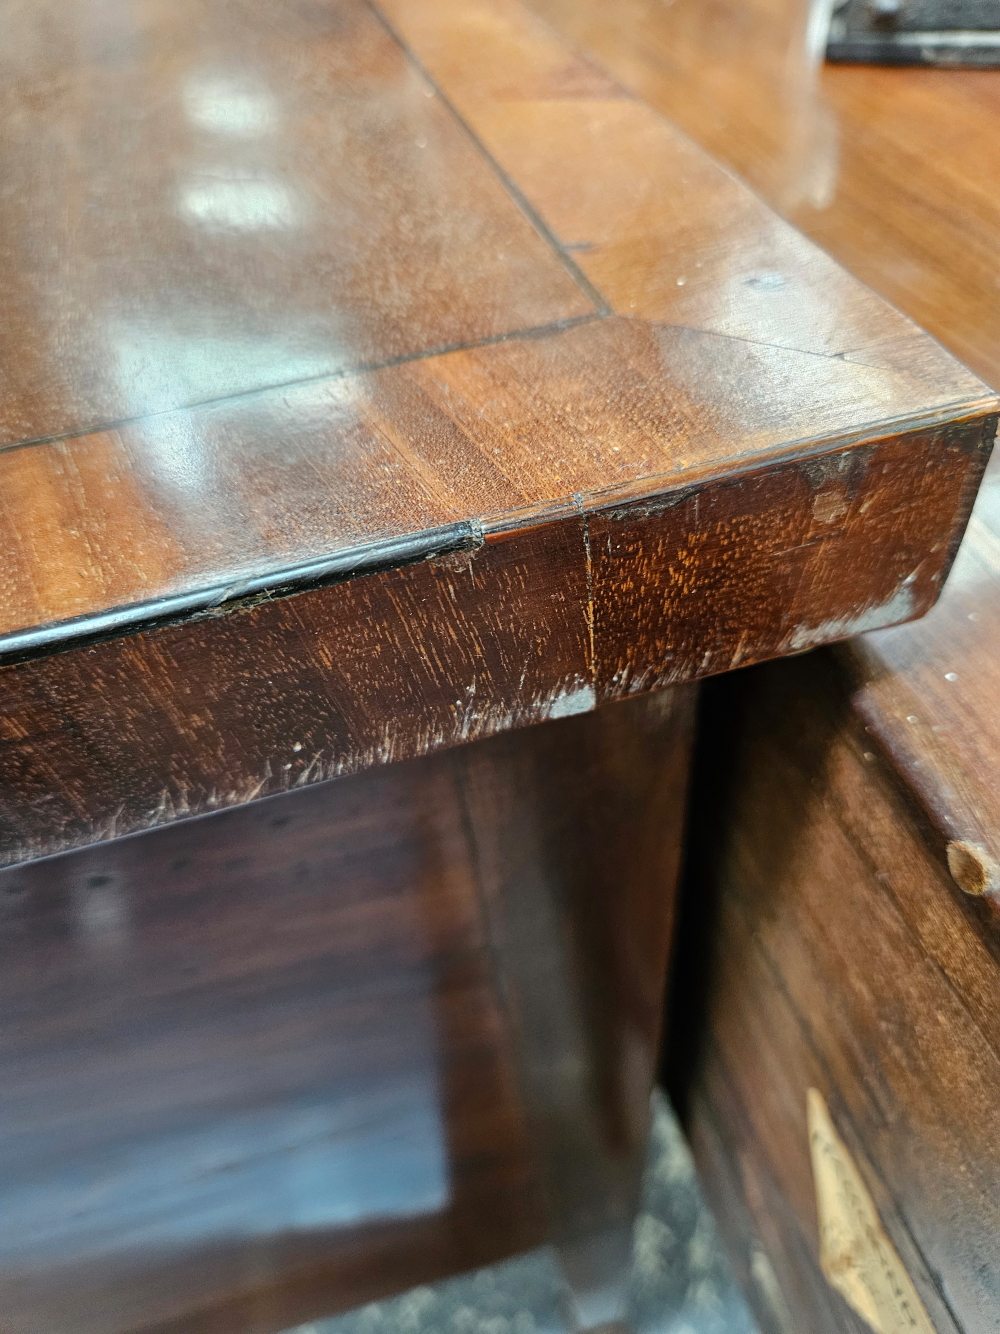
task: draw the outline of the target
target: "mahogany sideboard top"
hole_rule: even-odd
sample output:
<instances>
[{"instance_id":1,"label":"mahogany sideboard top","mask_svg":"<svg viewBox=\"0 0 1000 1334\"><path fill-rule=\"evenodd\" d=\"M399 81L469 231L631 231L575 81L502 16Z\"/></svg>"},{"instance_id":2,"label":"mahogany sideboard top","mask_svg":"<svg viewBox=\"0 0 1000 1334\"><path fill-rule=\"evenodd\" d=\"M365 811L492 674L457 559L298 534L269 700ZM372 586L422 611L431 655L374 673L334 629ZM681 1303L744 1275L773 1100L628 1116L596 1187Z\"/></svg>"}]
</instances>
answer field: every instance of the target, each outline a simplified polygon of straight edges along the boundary
<instances>
[{"instance_id":1,"label":"mahogany sideboard top","mask_svg":"<svg viewBox=\"0 0 1000 1334\"><path fill-rule=\"evenodd\" d=\"M0 397L0 841L5 864L63 850L817 644L922 614L931 605L957 546L995 431L996 397L938 345L777 216L659 115L513 0L337 0L33 3L8 7L0 86L4 385Z\"/></svg>"}]
</instances>

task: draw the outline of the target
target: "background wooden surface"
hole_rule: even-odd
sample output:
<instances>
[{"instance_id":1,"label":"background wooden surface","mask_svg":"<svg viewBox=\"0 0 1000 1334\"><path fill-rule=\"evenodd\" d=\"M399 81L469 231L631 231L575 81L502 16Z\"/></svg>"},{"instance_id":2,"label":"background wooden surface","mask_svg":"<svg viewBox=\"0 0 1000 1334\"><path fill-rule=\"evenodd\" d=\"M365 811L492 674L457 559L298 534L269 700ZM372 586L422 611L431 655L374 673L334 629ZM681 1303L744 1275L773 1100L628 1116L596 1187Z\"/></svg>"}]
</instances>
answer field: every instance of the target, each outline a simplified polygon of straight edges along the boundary
<instances>
[{"instance_id":1,"label":"background wooden surface","mask_svg":"<svg viewBox=\"0 0 1000 1334\"><path fill-rule=\"evenodd\" d=\"M770 1303L758 1252L765 1253L795 1328L861 1334L866 1328L825 1280L819 1269L817 1213L806 1123L806 1090L819 1088L939 1333L995 1330L998 1305L998 1165L1000 1046L995 1000L1000 954L996 911L960 889L949 874L944 843L852 704L850 682L827 655L811 656L746 674L728 701L715 694L715 754L703 769L691 883L701 900L681 937L675 1004L672 1079L682 1100L707 1190L765 1331L785 1334L780 1312Z\"/></svg>"}]
</instances>

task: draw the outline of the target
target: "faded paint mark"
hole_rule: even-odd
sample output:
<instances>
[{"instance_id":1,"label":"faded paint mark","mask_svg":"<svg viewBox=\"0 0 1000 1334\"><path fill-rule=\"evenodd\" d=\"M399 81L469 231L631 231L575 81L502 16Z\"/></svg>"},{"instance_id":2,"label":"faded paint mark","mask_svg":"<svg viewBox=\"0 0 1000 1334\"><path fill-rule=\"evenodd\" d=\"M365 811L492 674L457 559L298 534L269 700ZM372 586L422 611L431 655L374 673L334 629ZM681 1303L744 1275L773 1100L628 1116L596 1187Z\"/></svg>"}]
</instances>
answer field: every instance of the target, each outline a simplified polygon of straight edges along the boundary
<instances>
[{"instance_id":1,"label":"faded paint mark","mask_svg":"<svg viewBox=\"0 0 1000 1334\"><path fill-rule=\"evenodd\" d=\"M903 580L891 598L881 604L869 605L850 615L840 618L831 618L815 626L800 625L784 642L781 648L793 652L802 651L826 643L851 637L910 619L916 615L912 586L916 576L915 572Z\"/></svg>"},{"instance_id":2,"label":"faded paint mark","mask_svg":"<svg viewBox=\"0 0 1000 1334\"><path fill-rule=\"evenodd\" d=\"M592 711L596 706L596 691L591 683L579 685L576 689L565 690L554 697L549 705L546 716L550 719L564 718Z\"/></svg>"},{"instance_id":3,"label":"faded paint mark","mask_svg":"<svg viewBox=\"0 0 1000 1334\"><path fill-rule=\"evenodd\" d=\"M856 498L867 470L870 452L869 447L861 447L816 456L802 460L796 465L808 484L814 495L832 487L845 490L848 500Z\"/></svg>"}]
</instances>

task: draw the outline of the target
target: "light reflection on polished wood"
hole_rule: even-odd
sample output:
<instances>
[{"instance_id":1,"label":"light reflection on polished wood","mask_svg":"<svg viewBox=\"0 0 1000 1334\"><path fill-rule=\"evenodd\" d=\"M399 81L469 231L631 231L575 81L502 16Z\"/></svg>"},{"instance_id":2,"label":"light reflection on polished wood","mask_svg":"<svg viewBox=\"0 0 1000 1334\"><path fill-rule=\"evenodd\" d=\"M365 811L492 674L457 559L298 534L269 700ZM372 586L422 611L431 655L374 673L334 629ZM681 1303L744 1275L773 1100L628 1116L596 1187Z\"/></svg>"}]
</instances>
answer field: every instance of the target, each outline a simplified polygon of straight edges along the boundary
<instances>
[{"instance_id":1,"label":"light reflection on polished wood","mask_svg":"<svg viewBox=\"0 0 1000 1334\"><path fill-rule=\"evenodd\" d=\"M628 97L511 3L389 5L385 11L503 169L498 177L423 74L363 4L294 5L274 24L259 7L189 1L177 8L136 5L122 27L111 4L82 5L52 45L46 5L14 6L5 90L16 132L5 139L7 196L9 380L0 407L8 443L65 432L71 439L0 455L5 515L4 632L217 584L456 521L479 520L635 482L652 493L702 465L724 470L803 441L885 430L920 414L955 415L983 404L983 388L913 327L791 230L641 103ZM612 320L523 340L522 332L608 313ZM513 333L515 341L441 356L440 349ZM343 377L353 367L414 355L408 366ZM44 257L66 254L58 271Z\"/></svg>"},{"instance_id":2,"label":"light reflection on polished wood","mask_svg":"<svg viewBox=\"0 0 1000 1334\"><path fill-rule=\"evenodd\" d=\"M527 0L528 5L589 54L608 74L661 111L850 270L936 336L989 383L1000 384L1000 283L995 244L1000 208L992 183L1000 169L1000 87L993 72L822 64L817 19L822 6L803 0L680 0L622 0L612 7L590 0Z\"/></svg>"}]
</instances>

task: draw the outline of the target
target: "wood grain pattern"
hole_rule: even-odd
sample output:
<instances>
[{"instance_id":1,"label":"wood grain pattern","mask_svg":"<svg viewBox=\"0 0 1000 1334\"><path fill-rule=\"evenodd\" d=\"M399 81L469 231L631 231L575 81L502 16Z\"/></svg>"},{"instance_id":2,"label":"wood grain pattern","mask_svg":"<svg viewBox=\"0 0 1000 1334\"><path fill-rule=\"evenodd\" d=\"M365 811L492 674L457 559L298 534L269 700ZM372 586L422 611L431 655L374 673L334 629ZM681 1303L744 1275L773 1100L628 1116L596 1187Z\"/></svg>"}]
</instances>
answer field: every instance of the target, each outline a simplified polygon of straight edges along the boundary
<instances>
[{"instance_id":1,"label":"wood grain pattern","mask_svg":"<svg viewBox=\"0 0 1000 1334\"><path fill-rule=\"evenodd\" d=\"M6 14L2 116L7 126L0 173L13 188L5 197L5 311L3 357L8 373L0 418L3 443L67 433L271 386L325 378L359 365L396 359L594 312L593 301L518 207L449 113L369 10L355 0L266 6L182 0L179 5L140 4L123 13L113 2L34 5L15 1Z\"/></svg>"},{"instance_id":2,"label":"wood grain pattern","mask_svg":"<svg viewBox=\"0 0 1000 1334\"><path fill-rule=\"evenodd\" d=\"M14 4L2 43L8 360L12 379L0 405L0 671L3 860L10 928L3 936L11 1055L4 1151L16 1182L3 1318L21 1333L256 1334L547 1238L557 1246L587 1320L616 1317L669 940L692 697L683 689L581 715L601 704L922 613L946 574L994 433L995 395L782 221L668 124L510 0L156 4Z\"/></svg>"},{"instance_id":3,"label":"wood grain pattern","mask_svg":"<svg viewBox=\"0 0 1000 1334\"><path fill-rule=\"evenodd\" d=\"M41 41L54 10L16 6L7 100L18 99L9 163L15 360L0 467L3 688L4 861L23 860L383 762L921 614L946 571L986 457L997 400L970 374L780 220L645 105L623 94L514 2L292 5L276 35L264 10L189 2L169 13L149 3L118 33L100 5L51 45ZM54 248L68 258L57 279L40 258ZM125 277L108 285L109 237ZM29 155L25 137L37 130L45 152Z\"/></svg>"},{"instance_id":4,"label":"wood grain pattern","mask_svg":"<svg viewBox=\"0 0 1000 1334\"><path fill-rule=\"evenodd\" d=\"M454 773L446 758L330 785L3 874L3 1082L2 1305L5 1327L14 1331L268 1330L492 1259L540 1239L530 1147L513 1059L492 985Z\"/></svg>"},{"instance_id":5,"label":"wood grain pattern","mask_svg":"<svg viewBox=\"0 0 1000 1334\"><path fill-rule=\"evenodd\" d=\"M9 653L62 644L93 629L127 629L150 619L232 602L246 592L281 588L331 572L350 573L448 547L485 525L544 524L579 495L589 506L622 492L654 497L697 483L700 475L763 468L787 455L823 452L930 421L973 416L992 407L990 400L962 401L978 385L913 333L914 353L899 372L688 331L610 318L541 338L515 339L330 384L305 386L165 416L96 436L35 446L0 456L8 543L0 647Z\"/></svg>"},{"instance_id":6,"label":"wood grain pattern","mask_svg":"<svg viewBox=\"0 0 1000 1334\"><path fill-rule=\"evenodd\" d=\"M1000 313L997 308L995 244L1000 208L990 183L1000 164L996 127L1000 103L995 77L987 71L892 69L822 64L817 11L804 0L716 0L709 8L695 0L624 0L612 7L589 0L527 0L530 8L551 23L562 40L570 39L617 84L658 109L846 267L930 331L990 384L1000 383Z\"/></svg>"},{"instance_id":7,"label":"wood grain pattern","mask_svg":"<svg viewBox=\"0 0 1000 1334\"><path fill-rule=\"evenodd\" d=\"M759 1231L796 1327L853 1333L862 1327L819 1275L814 1194L805 1119L807 1088L821 1090L938 1330L982 1334L995 1328L998 1305L997 1234L1000 1034L994 1001L1000 952L994 911L960 891L949 875L941 842L852 707L850 685L831 660L820 655L762 669L741 685L740 726L728 732L731 749L715 761L716 782L735 752L728 797L706 812L699 841L702 894L720 896L710 949L712 976L707 995L707 1037L692 1074L691 1120L709 1188L720 1203L733 1191ZM738 1210L719 1215L746 1273L753 1241ZM768 1330L780 1328L758 1289L757 1299Z\"/></svg>"},{"instance_id":8,"label":"wood grain pattern","mask_svg":"<svg viewBox=\"0 0 1000 1334\"><path fill-rule=\"evenodd\" d=\"M982 425L977 421L784 463L750 476L711 479L653 504L625 493L614 507L567 506L519 528L487 530L482 547L253 605L221 617L195 620L12 665L3 671L1 857L9 864L150 827L554 717L589 711L597 704L843 636L860 628L921 613L933 600L952 553L943 542L929 553L927 534L947 529L983 468Z\"/></svg>"},{"instance_id":9,"label":"wood grain pattern","mask_svg":"<svg viewBox=\"0 0 1000 1334\"><path fill-rule=\"evenodd\" d=\"M1000 642L1000 626L995 612L1000 587L1000 509L997 504L998 473L988 476L982 502L977 507L939 608L929 624L904 636L881 632L845 649L845 667L855 685L855 707L945 841L969 847L974 862L959 880L972 892L1000 893L1000 803L994 777L1000 757L1000 734L996 706L1000 691L996 665Z\"/></svg>"},{"instance_id":10,"label":"wood grain pattern","mask_svg":"<svg viewBox=\"0 0 1000 1334\"><path fill-rule=\"evenodd\" d=\"M684 808L694 693L680 689L213 816L0 873L0 1062L0 1309L10 1334L119 1334L263 1334L551 1241L569 1256L598 1242L604 1284L578 1282L580 1304L621 1301L622 1257L603 1243L629 1227L641 1170Z\"/></svg>"},{"instance_id":11,"label":"wood grain pattern","mask_svg":"<svg viewBox=\"0 0 1000 1334\"><path fill-rule=\"evenodd\" d=\"M997 471L992 466L942 599L925 620L844 644L825 681L820 667L775 668L761 677L749 704L751 732L721 862L709 856L692 885L700 900L722 891L721 921L700 923L700 937L713 937L716 964L699 1067L691 1069L692 1042L674 1033L676 1091L690 1100L689 1123L734 1256L767 1330L859 1331L861 1326L820 1275L804 1116L806 1088L813 1085L834 1097L835 1114L939 1329L995 1330L997 1034L994 1017L998 959L995 909L960 894L948 869L947 844L969 845L971 860L957 874L974 888L987 885L1000 856L1000 809L993 777L1000 762ZM748 180L768 201L995 384L1000 383L1000 327L995 291L1000 212L989 183L1000 127L996 80L980 73L821 66L806 7L795 0L598 4L534 0L531 6ZM727 824L720 801L728 785L719 768L704 790L703 849L713 848ZM701 994L696 966L683 967L676 994L679 1025L692 1024L691 994ZM724 763L738 723L714 736Z\"/></svg>"}]
</instances>

